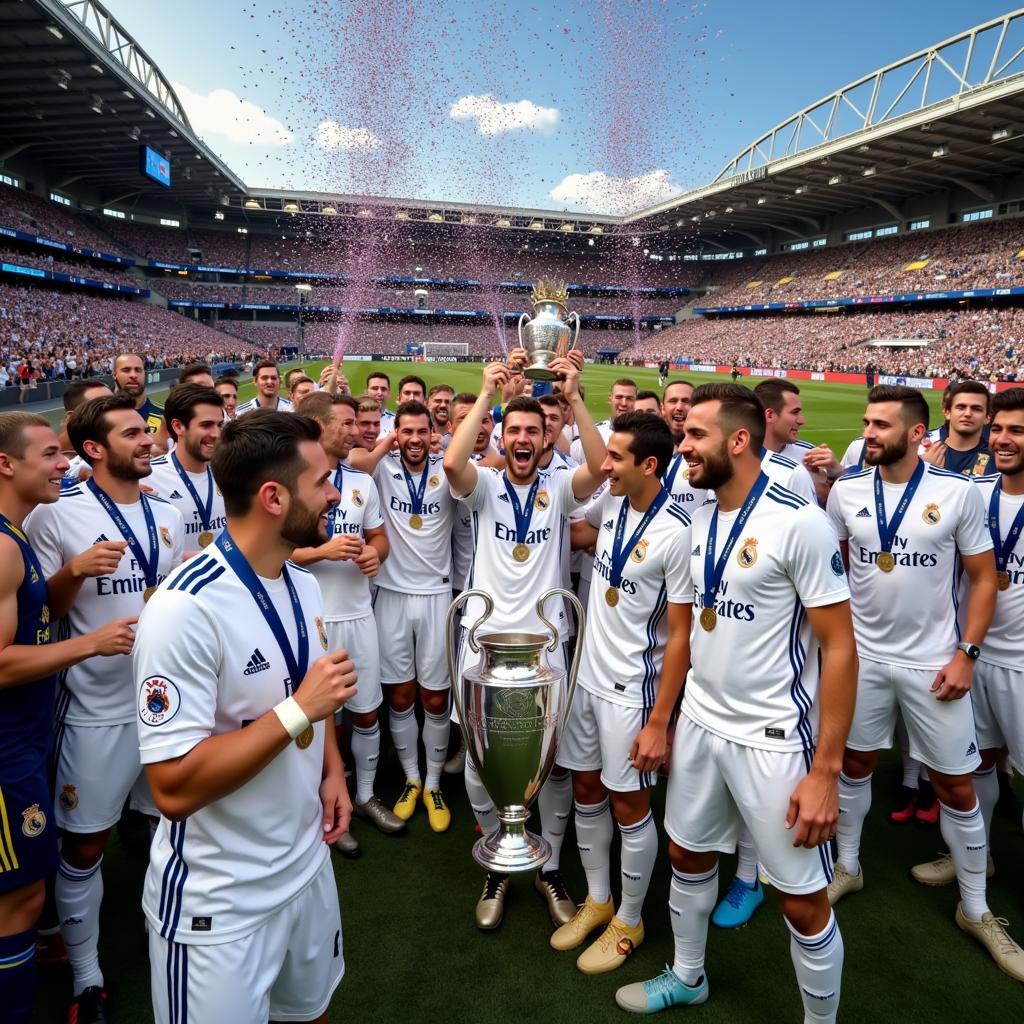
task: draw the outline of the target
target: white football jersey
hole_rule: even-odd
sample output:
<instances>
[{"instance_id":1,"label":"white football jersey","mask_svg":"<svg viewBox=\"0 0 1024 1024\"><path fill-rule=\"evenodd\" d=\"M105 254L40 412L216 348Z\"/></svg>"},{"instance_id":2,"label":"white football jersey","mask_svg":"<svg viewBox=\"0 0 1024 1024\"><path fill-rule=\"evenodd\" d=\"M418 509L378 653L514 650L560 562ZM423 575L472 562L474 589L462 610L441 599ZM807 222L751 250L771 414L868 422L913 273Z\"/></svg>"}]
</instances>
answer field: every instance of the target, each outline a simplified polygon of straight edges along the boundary
<instances>
[{"instance_id":1,"label":"white football jersey","mask_svg":"<svg viewBox=\"0 0 1024 1024\"><path fill-rule=\"evenodd\" d=\"M318 581L322 593L325 621L334 622L364 617L372 612L370 581L350 559L336 561L322 560L306 566ZM377 488L372 477L343 463L340 475L336 472L332 477L342 497L333 514L333 528L330 537L348 534L365 539L365 528L374 529L383 525Z\"/></svg>"},{"instance_id":2,"label":"white football jersey","mask_svg":"<svg viewBox=\"0 0 1024 1024\"><path fill-rule=\"evenodd\" d=\"M461 501L456 504L452 535L453 589L458 590L463 589L471 565L473 548L472 515L469 509ZM470 461L477 462L482 458L482 454L474 453L470 457Z\"/></svg>"},{"instance_id":3,"label":"white football jersey","mask_svg":"<svg viewBox=\"0 0 1024 1024\"><path fill-rule=\"evenodd\" d=\"M690 669L681 710L697 724L733 742L760 749L804 752L810 762L817 733L819 672L818 645L804 610L848 601L850 592L836 538L824 512L816 505L771 482L755 506L727 562L715 606L718 621L710 633L698 623L703 601L705 555L710 524L718 505L712 501L692 513L691 572L694 600ZM740 509L718 515L716 557L720 554Z\"/></svg>"},{"instance_id":4,"label":"white football jersey","mask_svg":"<svg viewBox=\"0 0 1024 1024\"><path fill-rule=\"evenodd\" d=\"M121 532L85 483L63 490L57 503L38 506L25 521L25 532L37 554L45 576L51 578L68 562L100 541L123 541ZM91 657L58 673L59 685L55 715L60 721L91 726L133 723L136 713L130 659L123 655ZM68 639L97 630L116 619L140 615L144 606L145 576L129 547L112 574L84 579L71 609L51 635L57 640ZM158 582L163 580L182 561L184 548L184 527L180 513L165 500L146 495L134 504L116 506L135 534L148 558L149 542L142 501L151 508L158 535Z\"/></svg>"},{"instance_id":5,"label":"white football jersey","mask_svg":"<svg viewBox=\"0 0 1024 1024\"><path fill-rule=\"evenodd\" d=\"M570 446L570 450L569 454L578 465L583 465L586 461L582 443L577 434ZM604 420L597 423L596 426L605 445L612 434L612 420Z\"/></svg>"},{"instance_id":6,"label":"white football jersey","mask_svg":"<svg viewBox=\"0 0 1024 1024\"><path fill-rule=\"evenodd\" d=\"M381 510L391 550L375 581L377 586L399 592L423 594L443 593L453 588L452 551L452 530L456 512L456 501L449 490L443 468L443 456L428 455L424 471L428 475L421 512L422 525L418 530L409 525L413 512L400 453L393 451L380 460L372 476L378 488ZM413 473L414 486L419 484L420 473Z\"/></svg>"},{"instance_id":7,"label":"white football jersey","mask_svg":"<svg viewBox=\"0 0 1024 1024\"><path fill-rule=\"evenodd\" d=\"M598 530L578 685L615 704L650 710L656 699L667 636L667 604L692 604L693 592L690 576L690 518L670 497L654 516L626 563L618 591L618 603L612 608L605 598L610 586L613 542L620 509L625 499L606 492L599 501L588 506L586 520ZM630 506L625 519L624 542L630 538L643 516Z\"/></svg>"},{"instance_id":8,"label":"white football jersey","mask_svg":"<svg viewBox=\"0 0 1024 1024\"><path fill-rule=\"evenodd\" d=\"M381 418L380 431L378 436L378 440L394 430L395 417L393 413L385 409L381 409Z\"/></svg>"},{"instance_id":9,"label":"white football jersey","mask_svg":"<svg viewBox=\"0 0 1024 1024\"><path fill-rule=\"evenodd\" d=\"M809 442L802 440L798 440L786 444L780 454L788 458L799 465L803 465L803 457L815 447Z\"/></svg>"},{"instance_id":10,"label":"white football jersey","mask_svg":"<svg viewBox=\"0 0 1024 1024\"><path fill-rule=\"evenodd\" d=\"M846 470L852 469L861 470L864 466L865 441L863 437L859 437L850 443L840 461L842 467Z\"/></svg>"},{"instance_id":11,"label":"white football jersey","mask_svg":"<svg viewBox=\"0 0 1024 1024\"><path fill-rule=\"evenodd\" d=\"M1009 555L1006 568L1011 583L1005 591L997 591L995 614L981 647L980 660L1019 671L1024 661L1024 536L1018 538ZM999 501L999 528L1001 542L1007 539L1015 517L1024 502L1024 495L1009 495L1002 491ZM994 488L999 478L998 474L971 478L981 493L986 517ZM970 579L963 573L961 584L960 609L960 627L962 632L965 623L966 599Z\"/></svg>"},{"instance_id":12,"label":"white football jersey","mask_svg":"<svg viewBox=\"0 0 1024 1024\"><path fill-rule=\"evenodd\" d=\"M481 631L486 632L509 630L548 633L536 614L536 601L546 590L564 586L564 550L570 547L568 522L570 516L580 505L573 493L571 472L540 472L529 529L524 541L528 554L526 560L519 562L513 556L517 536L514 510L505 487L505 473L486 467L475 467L477 479L474 489L462 500L472 513L474 540L474 557L465 587L482 589L494 598L495 608ZM563 601L552 599L546 607L546 616L565 638L571 631ZM482 603L474 599L463 605L463 625L471 626L483 612ZM525 506L531 487L518 485L515 489L521 505Z\"/></svg>"},{"instance_id":13,"label":"white football jersey","mask_svg":"<svg viewBox=\"0 0 1024 1024\"><path fill-rule=\"evenodd\" d=\"M813 503L818 503L813 481L807 469L800 464L785 456L765 449L761 462L762 469L772 482L778 483L785 488Z\"/></svg>"},{"instance_id":14,"label":"white football jersey","mask_svg":"<svg viewBox=\"0 0 1024 1024\"><path fill-rule=\"evenodd\" d=\"M143 482L159 496L175 507L183 517L185 531L184 551L190 554L200 550L199 535L206 531L199 509L172 460L172 455L154 458L151 462L152 474ZM212 497L211 516L208 529L217 537L227 525L223 497L213 478L212 471L207 467L206 472L201 474L186 473L203 506Z\"/></svg>"},{"instance_id":15,"label":"white football jersey","mask_svg":"<svg viewBox=\"0 0 1024 1024\"><path fill-rule=\"evenodd\" d=\"M184 943L215 944L247 934L303 890L330 857L323 839L319 788L323 772L324 722L317 722L306 749L293 742L246 784L175 823L161 817L151 849L142 905L150 926L165 938ZM290 695L297 684L289 676L286 660L254 597L214 545L179 567L149 603L139 622L133 658L135 716L142 763L153 764L180 757L207 738L243 729ZM319 588L311 573L291 564L286 566L300 599L309 642L309 665L327 650ZM293 651L297 650L295 617L284 578L261 581L283 624Z\"/></svg>"},{"instance_id":16,"label":"white football jersey","mask_svg":"<svg viewBox=\"0 0 1024 1024\"><path fill-rule=\"evenodd\" d=\"M710 497L715 497L707 489L693 487L689 482L689 468L681 454L676 453L673 457L663 478L663 484L669 492L673 501L690 514Z\"/></svg>"},{"instance_id":17,"label":"white football jersey","mask_svg":"<svg viewBox=\"0 0 1024 1024\"><path fill-rule=\"evenodd\" d=\"M827 510L840 540L848 540L851 601L859 657L919 669L940 668L952 658L959 638L956 619L958 583L961 568L958 554L974 554L992 549L980 491L967 478L926 464L923 476L896 535L892 549L896 567L890 572L881 572L875 564L881 548L875 509L874 483L876 467L841 476L829 495ZM905 484L882 484L887 518L891 518L904 493Z\"/></svg>"},{"instance_id":18,"label":"white football jersey","mask_svg":"<svg viewBox=\"0 0 1024 1024\"><path fill-rule=\"evenodd\" d=\"M240 404L236 407L236 419L245 414L256 410L261 407L259 403L258 397L254 397L244 403ZM275 410L281 412L294 412L293 405L289 399L278 396Z\"/></svg>"}]
</instances>

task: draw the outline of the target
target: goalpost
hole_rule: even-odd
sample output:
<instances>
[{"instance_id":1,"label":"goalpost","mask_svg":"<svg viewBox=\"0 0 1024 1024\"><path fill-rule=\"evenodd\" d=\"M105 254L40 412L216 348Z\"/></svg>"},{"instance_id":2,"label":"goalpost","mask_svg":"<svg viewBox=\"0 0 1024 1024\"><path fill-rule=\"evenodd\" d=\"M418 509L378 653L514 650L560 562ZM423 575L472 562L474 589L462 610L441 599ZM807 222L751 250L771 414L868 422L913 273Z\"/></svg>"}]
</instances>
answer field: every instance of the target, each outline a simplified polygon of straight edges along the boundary
<instances>
[{"instance_id":1,"label":"goalpost","mask_svg":"<svg viewBox=\"0 0 1024 1024\"><path fill-rule=\"evenodd\" d=\"M423 346L423 356L425 361L430 361L445 357L465 357L469 355L469 342L444 342L424 341Z\"/></svg>"}]
</instances>

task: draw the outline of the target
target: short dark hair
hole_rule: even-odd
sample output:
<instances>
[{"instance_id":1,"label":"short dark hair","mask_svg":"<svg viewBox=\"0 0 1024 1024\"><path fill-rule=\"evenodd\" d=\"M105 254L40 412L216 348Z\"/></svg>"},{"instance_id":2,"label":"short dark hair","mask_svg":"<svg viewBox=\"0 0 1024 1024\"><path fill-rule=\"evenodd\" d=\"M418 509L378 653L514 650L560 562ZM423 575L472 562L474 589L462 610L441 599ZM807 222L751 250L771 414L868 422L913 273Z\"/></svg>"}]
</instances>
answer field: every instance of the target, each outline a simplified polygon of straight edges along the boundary
<instances>
[{"instance_id":1,"label":"short dark hair","mask_svg":"<svg viewBox=\"0 0 1024 1024\"><path fill-rule=\"evenodd\" d=\"M425 381L420 377L416 375L407 375L400 380L398 384L398 389L399 395L407 384L417 384L425 396L427 388Z\"/></svg>"},{"instance_id":2,"label":"short dark hair","mask_svg":"<svg viewBox=\"0 0 1024 1024\"><path fill-rule=\"evenodd\" d=\"M261 369L274 368L280 377L280 372L276 362L271 359L261 359L253 367L252 376L254 380Z\"/></svg>"},{"instance_id":3,"label":"short dark hair","mask_svg":"<svg viewBox=\"0 0 1024 1024\"><path fill-rule=\"evenodd\" d=\"M660 404L661 400L659 395L655 391L647 389L637 391L636 401L647 400L654 400Z\"/></svg>"},{"instance_id":4,"label":"short dark hair","mask_svg":"<svg viewBox=\"0 0 1024 1024\"><path fill-rule=\"evenodd\" d=\"M502 434L503 434L509 415L513 413L533 413L541 419L541 430L545 427L543 408L538 400L529 395L519 395L510 400L504 408L502 423Z\"/></svg>"},{"instance_id":5,"label":"short dark hair","mask_svg":"<svg viewBox=\"0 0 1024 1024\"><path fill-rule=\"evenodd\" d=\"M451 385L440 383L431 387L427 393L427 399L431 398L435 395L443 391L451 392L454 397L455 390Z\"/></svg>"},{"instance_id":6,"label":"short dark hair","mask_svg":"<svg viewBox=\"0 0 1024 1024\"><path fill-rule=\"evenodd\" d=\"M98 397L82 403L68 423L68 435L75 452L87 463L92 466L92 461L85 452L83 445L85 441L92 441L107 448L107 440L111 427L107 420L107 413L129 409L136 410L136 398L126 392L118 391L111 394Z\"/></svg>"},{"instance_id":7,"label":"short dark hair","mask_svg":"<svg viewBox=\"0 0 1024 1024\"><path fill-rule=\"evenodd\" d=\"M90 390L96 388L104 388L109 391L103 382L94 378L85 378L71 381L66 387L62 399L64 407L66 412L71 412L78 408L85 400L85 394Z\"/></svg>"},{"instance_id":8,"label":"short dark hair","mask_svg":"<svg viewBox=\"0 0 1024 1024\"><path fill-rule=\"evenodd\" d=\"M665 395L666 397L668 392L673 386L682 385L690 387L692 392L695 387L690 381L683 379L678 379L667 382L663 390L663 401Z\"/></svg>"},{"instance_id":9,"label":"short dark hair","mask_svg":"<svg viewBox=\"0 0 1024 1024\"><path fill-rule=\"evenodd\" d=\"M397 409L394 418L394 428L398 430L402 416L426 416L430 422L430 412L425 404L416 400L412 400L401 403Z\"/></svg>"},{"instance_id":10,"label":"short dark hair","mask_svg":"<svg viewBox=\"0 0 1024 1024\"><path fill-rule=\"evenodd\" d=\"M292 376L288 384L288 390L290 391L294 390L297 386L303 383L310 383L315 384L314 380L303 372L298 375Z\"/></svg>"},{"instance_id":11,"label":"short dark hair","mask_svg":"<svg viewBox=\"0 0 1024 1024\"><path fill-rule=\"evenodd\" d=\"M215 388L224 385L229 385L234 387L236 395L237 395L239 384L236 376L231 374L222 374L221 376L217 377L214 383Z\"/></svg>"},{"instance_id":12,"label":"short dark hair","mask_svg":"<svg viewBox=\"0 0 1024 1024\"><path fill-rule=\"evenodd\" d=\"M987 386L981 381L970 379L959 382L949 387L943 397L943 407L947 410L951 408L954 400L959 394L971 394L984 395L986 400L986 410L991 407L992 396Z\"/></svg>"},{"instance_id":13,"label":"short dark hair","mask_svg":"<svg viewBox=\"0 0 1024 1024\"><path fill-rule=\"evenodd\" d=\"M460 392L453 395L450 404L451 407L465 405L474 405L479 397L469 392Z\"/></svg>"},{"instance_id":14,"label":"short dark hair","mask_svg":"<svg viewBox=\"0 0 1024 1024\"><path fill-rule=\"evenodd\" d=\"M999 412L1006 411L1017 411L1024 410L1024 386L1017 386L992 395L991 408L993 416Z\"/></svg>"},{"instance_id":15,"label":"short dark hair","mask_svg":"<svg viewBox=\"0 0 1024 1024\"><path fill-rule=\"evenodd\" d=\"M612 388L619 386L624 386L631 387L635 389L637 388L636 382L632 379L623 377L615 380L612 384Z\"/></svg>"},{"instance_id":16,"label":"short dark hair","mask_svg":"<svg viewBox=\"0 0 1024 1024\"><path fill-rule=\"evenodd\" d=\"M172 388L167 397L164 407L164 419L168 432L173 437L177 437L171 425L174 420L179 420L186 429L194 417L196 405L206 404L223 409L224 403L223 397L211 388L199 384L185 383Z\"/></svg>"},{"instance_id":17,"label":"short dark hair","mask_svg":"<svg viewBox=\"0 0 1024 1024\"><path fill-rule=\"evenodd\" d=\"M187 365L181 370L178 378L177 385L181 385L189 382L190 378L201 375L210 375L212 378L212 369L208 364L201 362L196 362Z\"/></svg>"},{"instance_id":18,"label":"short dark hair","mask_svg":"<svg viewBox=\"0 0 1024 1024\"><path fill-rule=\"evenodd\" d=\"M375 378L384 379L390 390L390 377L386 372L374 370L369 373L366 380L367 386L369 386L369 382Z\"/></svg>"},{"instance_id":19,"label":"short dark hair","mask_svg":"<svg viewBox=\"0 0 1024 1024\"><path fill-rule=\"evenodd\" d=\"M927 430L929 423L930 411L926 400L921 392L914 388L902 385L884 385L880 384L873 387L868 394L868 404L888 402L895 402L901 404L901 414L907 426L913 426L921 422Z\"/></svg>"},{"instance_id":20,"label":"short dark hair","mask_svg":"<svg viewBox=\"0 0 1024 1024\"><path fill-rule=\"evenodd\" d=\"M751 449L757 451L763 446L766 427L763 405L755 393L748 387L733 383L703 383L694 390L690 407L695 407L706 402L715 401L720 402L719 419L720 424L731 432L738 429L746 429L751 437Z\"/></svg>"},{"instance_id":21,"label":"short dark hair","mask_svg":"<svg viewBox=\"0 0 1024 1024\"><path fill-rule=\"evenodd\" d=\"M358 413L359 402L350 395L346 394L331 394L325 391L318 391L305 396L299 403L296 410L300 414L315 420L323 426L329 425L331 418L331 411L335 406L344 405L350 408L354 413Z\"/></svg>"},{"instance_id":22,"label":"short dark hair","mask_svg":"<svg viewBox=\"0 0 1024 1024\"><path fill-rule=\"evenodd\" d=\"M760 381L753 390L765 408L777 413L781 412L785 405L785 394L800 394L799 387L786 379L776 378L772 378Z\"/></svg>"},{"instance_id":23,"label":"short dark hair","mask_svg":"<svg viewBox=\"0 0 1024 1024\"><path fill-rule=\"evenodd\" d=\"M43 427L50 428L49 421L40 415L25 411L0 412L0 452L6 454L15 459L20 459L24 457L27 446L27 440L25 436L25 430L30 427Z\"/></svg>"},{"instance_id":24,"label":"short dark hair","mask_svg":"<svg viewBox=\"0 0 1024 1024\"><path fill-rule=\"evenodd\" d=\"M299 444L304 441L320 442L321 427L316 421L301 414L259 409L230 422L224 429L211 461L211 467L216 484L222 493L227 514L231 516L245 515L251 508L253 499L263 484L269 481L277 481L292 493L306 464L299 454Z\"/></svg>"},{"instance_id":25,"label":"short dark hair","mask_svg":"<svg viewBox=\"0 0 1024 1024\"><path fill-rule=\"evenodd\" d=\"M561 411L562 403L556 394L552 393L548 393L540 396L537 399L538 403L543 407L558 407Z\"/></svg>"},{"instance_id":26,"label":"short dark hair","mask_svg":"<svg viewBox=\"0 0 1024 1024\"><path fill-rule=\"evenodd\" d=\"M666 422L657 414L644 411L632 411L615 417L611 424L612 433L628 433L633 435L628 450L633 455L635 464L653 456L657 460L656 476L662 478L672 458L674 446L671 432Z\"/></svg>"}]
</instances>

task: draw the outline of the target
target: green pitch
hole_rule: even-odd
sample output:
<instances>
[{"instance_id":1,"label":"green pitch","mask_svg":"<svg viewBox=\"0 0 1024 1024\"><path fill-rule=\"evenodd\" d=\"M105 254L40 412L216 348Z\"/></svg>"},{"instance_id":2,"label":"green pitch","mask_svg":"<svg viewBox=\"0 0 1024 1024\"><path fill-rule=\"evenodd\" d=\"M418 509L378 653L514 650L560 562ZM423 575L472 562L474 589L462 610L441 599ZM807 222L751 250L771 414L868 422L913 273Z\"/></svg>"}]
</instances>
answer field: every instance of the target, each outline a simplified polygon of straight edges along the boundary
<instances>
[{"instance_id":1,"label":"green pitch","mask_svg":"<svg viewBox=\"0 0 1024 1024\"><path fill-rule=\"evenodd\" d=\"M332 855L341 901L347 974L331 1005L330 1021L351 1024L404 1021L420 1024L506 1024L512 1018L567 1024L630 1021L613 1003L618 985L656 975L673 955L667 904L669 872L663 851L650 887L645 912L646 940L620 972L589 978L575 970L575 953L557 954L547 945L552 926L528 875L513 879L502 928L486 936L475 929L472 912L483 880L470 855L475 826L461 777L442 782L454 816L449 832L433 835L421 809L402 837L383 837L361 820L352 825L364 854L353 862ZM937 855L944 847L939 833L891 825L886 817L891 793L899 780L898 762L890 755L875 775L873 808L865 829L863 859L867 887L837 908L847 952L840 1020L852 1024L1024 1021L1024 988L998 972L984 951L955 927L956 888L925 889L909 879L909 866ZM788 933L770 896L747 928L730 933L711 928L707 960L712 999L704 1006L669 1011L664 1019L704 1024L798 1023L802 1012L790 961ZM114 838L105 860L101 956L112 998L111 1019L121 1024L152 1022L146 938L139 904L145 861ZM811 441L828 441L838 453L858 434L865 389L801 381ZM1022 827L997 816L992 833L996 872L988 891L993 912L1009 918L1011 933L1024 940L1024 882L1017 872L1024 856ZM657 387L656 371L587 366L584 376L588 405L598 419L606 416L611 380L628 374L642 387ZM481 369L475 364L386 364L394 388L406 372L475 392ZM41 970L38 1022L62 1021L71 985L66 967ZM388 803L398 798L402 780L385 728L377 790ZM586 888L570 821L561 865L571 896L582 902ZM355 391L361 390L372 364L351 363L344 366ZM725 857L720 868L723 892L731 876L733 858ZM656 821L662 826L664 783L655 793ZM617 840L612 859L613 891L617 892ZM928 396L937 411L939 393Z\"/></svg>"}]
</instances>

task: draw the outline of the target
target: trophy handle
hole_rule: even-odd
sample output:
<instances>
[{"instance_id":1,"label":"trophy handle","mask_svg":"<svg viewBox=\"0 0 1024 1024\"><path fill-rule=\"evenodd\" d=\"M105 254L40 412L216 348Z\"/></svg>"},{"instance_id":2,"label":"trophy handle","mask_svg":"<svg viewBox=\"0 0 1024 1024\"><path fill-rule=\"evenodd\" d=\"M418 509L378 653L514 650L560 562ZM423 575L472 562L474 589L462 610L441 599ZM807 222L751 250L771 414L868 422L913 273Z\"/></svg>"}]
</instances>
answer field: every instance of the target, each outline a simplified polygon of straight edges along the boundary
<instances>
[{"instance_id":1,"label":"trophy handle","mask_svg":"<svg viewBox=\"0 0 1024 1024\"><path fill-rule=\"evenodd\" d=\"M575 649L568 675L566 700L559 731L560 736L567 724L572 706L582 652L586 625L584 608L575 594L563 588L553 588L541 596L537 603L538 616L552 632L552 641L548 646L549 651L556 651L559 637L557 630L544 614L543 607L552 596L558 595L569 600L576 610L578 618L578 628Z\"/></svg>"},{"instance_id":2,"label":"trophy handle","mask_svg":"<svg viewBox=\"0 0 1024 1024\"><path fill-rule=\"evenodd\" d=\"M524 348L526 347L522 335L522 331L524 322L528 322L530 318L528 312L522 313L517 326L517 335L519 342L519 347Z\"/></svg>"},{"instance_id":3,"label":"trophy handle","mask_svg":"<svg viewBox=\"0 0 1024 1024\"><path fill-rule=\"evenodd\" d=\"M571 311L566 318L566 323L574 322L575 328L573 338L566 351L571 351L576 347L581 327L581 320L579 314L575 311Z\"/></svg>"},{"instance_id":4,"label":"trophy handle","mask_svg":"<svg viewBox=\"0 0 1024 1024\"><path fill-rule=\"evenodd\" d=\"M462 592L450 605L446 616L445 635L445 643L447 663L453 699L465 736L470 735L462 700L461 680L457 677L453 638L454 634L453 625L455 616L463 604L472 597L480 597L486 606L483 615L470 627L467 637L469 647L475 654L480 651L475 639L476 630L490 617L493 610L493 600L489 594L479 589L471 589Z\"/></svg>"}]
</instances>

